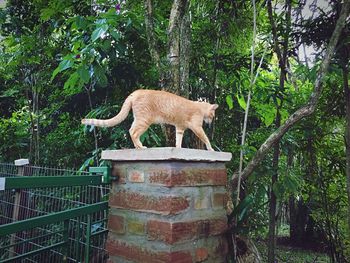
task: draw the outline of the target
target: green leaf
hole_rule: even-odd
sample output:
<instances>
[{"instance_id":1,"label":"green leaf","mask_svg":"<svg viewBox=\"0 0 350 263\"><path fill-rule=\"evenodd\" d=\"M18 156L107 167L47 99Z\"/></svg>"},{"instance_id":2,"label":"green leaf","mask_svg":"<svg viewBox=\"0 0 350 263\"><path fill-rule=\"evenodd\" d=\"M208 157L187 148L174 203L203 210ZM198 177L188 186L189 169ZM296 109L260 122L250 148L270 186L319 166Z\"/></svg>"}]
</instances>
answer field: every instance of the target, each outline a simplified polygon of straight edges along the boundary
<instances>
[{"instance_id":1,"label":"green leaf","mask_svg":"<svg viewBox=\"0 0 350 263\"><path fill-rule=\"evenodd\" d=\"M79 75L77 72L73 72L75 73L71 74L67 81L66 81L64 85L64 89L65 93L69 95L73 95L79 93L80 91L81 85L78 85Z\"/></svg>"},{"instance_id":2,"label":"green leaf","mask_svg":"<svg viewBox=\"0 0 350 263\"><path fill-rule=\"evenodd\" d=\"M77 72L80 78L83 82L84 84L89 82L90 78L90 76L89 72L87 68L83 66L80 66L77 70Z\"/></svg>"},{"instance_id":3,"label":"green leaf","mask_svg":"<svg viewBox=\"0 0 350 263\"><path fill-rule=\"evenodd\" d=\"M93 66L95 76L99 85L103 87L107 86L108 82L108 80L104 70L99 64Z\"/></svg>"},{"instance_id":4,"label":"green leaf","mask_svg":"<svg viewBox=\"0 0 350 263\"><path fill-rule=\"evenodd\" d=\"M261 117L262 120L267 127L271 125L274 121L276 116L276 108L268 104L262 104L258 103L260 104L255 105L257 111Z\"/></svg>"},{"instance_id":5,"label":"green leaf","mask_svg":"<svg viewBox=\"0 0 350 263\"><path fill-rule=\"evenodd\" d=\"M275 118L275 115L270 114L266 114L262 117L264 117L263 120L264 118L264 122L267 127L271 125L273 122Z\"/></svg>"},{"instance_id":6,"label":"green leaf","mask_svg":"<svg viewBox=\"0 0 350 263\"><path fill-rule=\"evenodd\" d=\"M126 25L126 27L129 27L132 23L132 21L129 17Z\"/></svg>"},{"instance_id":7,"label":"green leaf","mask_svg":"<svg viewBox=\"0 0 350 263\"><path fill-rule=\"evenodd\" d=\"M105 52L108 53L112 45L111 44L111 40L109 39L105 39L107 40L104 40L102 45L100 45L101 49Z\"/></svg>"},{"instance_id":8,"label":"green leaf","mask_svg":"<svg viewBox=\"0 0 350 263\"><path fill-rule=\"evenodd\" d=\"M67 69L72 67L74 65L74 61L71 59L63 59L58 66L54 71L51 77L51 78L50 82L51 81L54 79L57 74Z\"/></svg>"},{"instance_id":9,"label":"green leaf","mask_svg":"<svg viewBox=\"0 0 350 263\"><path fill-rule=\"evenodd\" d=\"M73 60L69 59L65 59L61 61L58 67L59 67L60 71L64 71L64 70L69 68L73 66L74 62Z\"/></svg>"},{"instance_id":10,"label":"green leaf","mask_svg":"<svg viewBox=\"0 0 350 263\"><path fill-rule=\"evenodd\" d=\"M95 41L106 33L108 29L108 25L107 24L103 24L103 25L98 26L93 32L91 36L91 40L94 42Z\"/></svg>"},{"instance_id":11,"label":"green leaf","mask_svg":"<svg viewBox=\"0 0 350 263\"><path fill-rule=\"evenodd\" d=\"M50 20L48 19L52 19L50 18L57 13L57 10L56 10L52 8L45 8L41 10L40 16L41 20L45 21L43 22Z\"/></svg>"},{"instance_id":12,"label":"green leaf","mask_svg":"<svg viewBox=\"0 0 350 263\"><path fill-rule=\"evenodd\" d=\"M244 218L250 207L253 203L254 200L252 196L250 195L248 195L235 207L233 211L230 215L229 217L229 221L230 221L237 215L238 215L238 219L241 220Z\"/></svg>"},{"instance_id":13,"label":"green leaf","mask_svg":"<svg viewBox=\"0 0 350 263\"><path fill-rule=\"evenodd\" d=\"M149 136L148 131L144 132L140 137L140 139L141 143L143 143L147 142L148 144L149 140Z\"/></svg>"},{"instance_id":14,"label":"green leaf","mask_svg":"<svg viewBox=\"0 0 350 263\"><path fill-rule=\"evenodd\" d=\"M88 24L87 20L85 20L87 19L81 16L78 16L72 19L73 22L71 28L73 29L77 29L77 30L81 29L84 30L87 28Z\"/></svg>"},{"instance_id":15,"label":"green leaf","mask_svg":"<svg viewBox=\"0 0 350 263\"><path fill-rule=\"evenodd\" d=\"M231 95L227 95L226 98L226 102L230 110L233 109L233 100Z\"/></svg>"},{"instance_id":16,"label":"green leaf","mask_svg":"<svg viewBox=\"0 0 350 263\"><path fill-rule=\"evenodd\" d=\"M240 106L242 109L246 110L246 103L244 97L237 94L236 97Z\"/></svg>"},{"instance_id":17,"label":"green leaf","mask_svg":"<svg viewBox=\"0 0 350 263\"><path fill-rule=\"evenodd\" d=\"M60 71L59 67L57 67L53 72L50 80L51 82Z\"/></svg>"},{"instance_id":18,"label":"green leaf","mask_svg":"<svg viewBox=\"0 0 350 263\"><path fill-rule=\"evenodd\" d=\"M12 88L14 89L9 89L4 91L0 96L0 97L4 98L9 97L13 97L20 92L19 91L19 90Z\"/></svg>"},{"instance_id":19,"label":"green leaf","mask_svg":"<svg viewBox=\"0 0 350 263\"><path fill-rule=\"evenodd\" d=\"M117 41L121 38L121 34L117 31L114 30L110 32L110 33L115 40Z\"/></svg>"},{"instance_id":20,"label":"green leaf","mask_svg":"<svg viewBox=\"0 0 350 263\"><path fill-rule=\"evenodd\" d=\"M282 123L289 117L289 114L287 110L283 109L280 110L281 115L281 119Z\"/></svg>"},{"instance_id":21,"label":"green leaf","mask_svg":"<svg viewBox=\"0 0 350 263\"><path fill-rule=\"evenodd\" d=\"M98 19L95 23L98 25L105 25L107 22L107 20L105 19Z\"/></svg>"}]
</instances>

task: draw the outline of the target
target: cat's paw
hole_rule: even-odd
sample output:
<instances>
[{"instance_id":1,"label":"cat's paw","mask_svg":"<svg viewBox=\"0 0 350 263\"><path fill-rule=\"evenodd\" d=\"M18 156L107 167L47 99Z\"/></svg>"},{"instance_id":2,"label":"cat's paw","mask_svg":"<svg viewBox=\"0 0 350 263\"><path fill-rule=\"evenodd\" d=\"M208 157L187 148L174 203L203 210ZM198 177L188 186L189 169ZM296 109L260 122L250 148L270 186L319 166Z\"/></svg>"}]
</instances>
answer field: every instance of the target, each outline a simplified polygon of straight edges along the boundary
<instances>
[{"instance_id":1,"label":"cat's paw","mask_svg":"<svg viewBox=\"0 0 350 263\"><path fill-rule=\"evenodd\" d=\"M144 146L141 145L141 146L134 147L137 149L146 149L148 147Z\"/></svg>"}]
</instances>

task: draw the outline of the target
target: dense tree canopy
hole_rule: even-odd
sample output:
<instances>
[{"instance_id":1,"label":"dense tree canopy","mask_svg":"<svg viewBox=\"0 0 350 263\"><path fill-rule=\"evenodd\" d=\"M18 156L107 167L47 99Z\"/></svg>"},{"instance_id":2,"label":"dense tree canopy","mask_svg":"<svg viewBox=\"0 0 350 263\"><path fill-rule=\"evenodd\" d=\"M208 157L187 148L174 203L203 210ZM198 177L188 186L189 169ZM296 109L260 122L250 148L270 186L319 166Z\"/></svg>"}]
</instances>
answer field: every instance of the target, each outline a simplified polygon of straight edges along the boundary
<instances>
[{"instance_id":1,"label":"dense tree canopy","mask_svg":"<svg viewBox=\"0 0 350 263\"><path fill-rule=\"evenodd\" d=\"M80 122L83 117L108 118L116 115L127 95L139 88L167 89L194 100L204 99L220 104L214 125L206 128L215 150L233 152L232 161L228 164L230 180L229 194L238 203L228 209L234 239L241 235L256 238L270 236L270 244L274 241L284 227L288 229L288 236L294 245L314 244L327 252L333 262L350 262L350 145L350 141L349 42L349 1L241 1L221 0L217 1L155 0L116 1L108 0L9 0L0 10L0 161L9 162L22 157L29 158L32 164L86 169L90 165L99 165L100 152L105 149L132 148L128 132L132 119L131 115L121 124L112 128L83 127ZM236 173L241 155L243 169L259 153L261 145L299 109L308 104L315 96L319 96L312 115L297 121L272 143L250 172L244 171L238 199ZM147 147L165 146L172 134L154 124L141 138ZM184 139L184 147L203 147L188 130ZM247 112L245 141L241 141L246 111ZM275 255L269 252L269 261L274 262ZM329 66L323 68L328 52ZM331 39L335 40L334 49L330 51Z\"/></svg>"}]
</instances>

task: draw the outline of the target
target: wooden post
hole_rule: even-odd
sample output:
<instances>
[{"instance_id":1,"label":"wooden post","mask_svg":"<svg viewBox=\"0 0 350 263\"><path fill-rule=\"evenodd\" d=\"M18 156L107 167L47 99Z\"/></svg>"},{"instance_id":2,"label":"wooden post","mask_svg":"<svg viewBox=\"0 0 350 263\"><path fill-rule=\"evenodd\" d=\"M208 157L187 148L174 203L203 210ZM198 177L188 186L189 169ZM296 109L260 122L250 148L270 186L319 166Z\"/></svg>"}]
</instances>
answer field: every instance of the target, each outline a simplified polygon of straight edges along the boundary
<instances>
[{"instance_id":1,"label":"wooden post","mask_svg":"<svg viewBox=\"0 0 350 263\"><path fill-rule=\"evenodd\" d=\"M16 188L14 204L12 215L12 222L18 221L19 217L20 208L21 200L21 194L22 196L21 190L17 189ZM17 159L19 160L15 160L15 164L18 168L18 176L24 176L25 170L25 166L29 164L29 160L27 159ZM15 248L16 238L16 234L12 234L11 237L10 246L11 244L9 256L10 258L14 256L15 256Z\"/></svg>"}]
</instances>

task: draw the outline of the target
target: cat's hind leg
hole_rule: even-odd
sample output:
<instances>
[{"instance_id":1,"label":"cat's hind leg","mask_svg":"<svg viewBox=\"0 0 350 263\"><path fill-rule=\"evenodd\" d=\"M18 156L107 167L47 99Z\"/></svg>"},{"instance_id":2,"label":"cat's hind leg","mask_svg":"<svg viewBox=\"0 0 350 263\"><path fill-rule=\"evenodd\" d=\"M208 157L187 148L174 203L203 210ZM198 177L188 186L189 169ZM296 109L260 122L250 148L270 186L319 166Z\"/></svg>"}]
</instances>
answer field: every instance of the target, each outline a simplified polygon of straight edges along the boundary
<instances>
[{"instance_id":1,"label":"cat's hind leg","mask_svg":"<svg viewBox=\"0 0 350 263\"><path fill-rule=\"evenodd\" d=\"M146 148L148 147L143 146L140 140L140 136L147 130L149 126L148 124L144 122L138 121L135 119L129 131L131 138L136 149L141 149Z\"/></svg>"}]
</instances>

